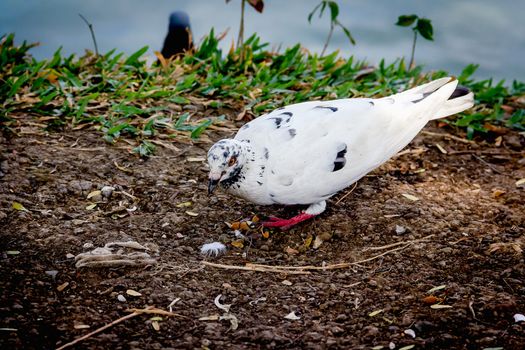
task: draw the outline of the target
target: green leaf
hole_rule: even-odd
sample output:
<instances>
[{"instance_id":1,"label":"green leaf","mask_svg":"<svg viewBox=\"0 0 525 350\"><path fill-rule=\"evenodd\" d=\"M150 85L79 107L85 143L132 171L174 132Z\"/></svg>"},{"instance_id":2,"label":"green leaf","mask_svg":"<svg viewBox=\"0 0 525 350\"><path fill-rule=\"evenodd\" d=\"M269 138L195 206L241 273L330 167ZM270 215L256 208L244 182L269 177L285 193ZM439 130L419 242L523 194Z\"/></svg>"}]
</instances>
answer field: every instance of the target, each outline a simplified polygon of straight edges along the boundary
<instances>
[{"instance_id":1,"label":"green leaf","mask_svg":"<svg viewBox=\"0 0 525 350\"><path fill-rule=\"evenodd\" d=\"M462 82L467 81L468 78L472 76L473 73L479 68L479 64L469 64L464 68L458 78L459 81Z\"/></svg>"},{"instance_id":2,"label":"green leaf","mask_svg":"<svg viewBox=\"0 0 525 350\"><path fill-rule=\"evenodd\" d=\"M143 140L139 146L132 149L132 153L136 153L143 157L145 157L149 156L154 153L156 146L150 142Z\"/></svg>"},{"instance_id":3,"label":"green leaf","mask_svg":"<svg viewBox=\"0 0 525 350\"><path fill-rule=\"evenodd\" d=\"M108 129L107 134L109 134L111 135L119 133L121 130L129 126L129 124L127 123L122 123L120 124L115 126Z\"/></svg>"},{"instance_id":4,"label":"green leaf","mask_svg":"<svg viewBox=\"0 0 525 350\"><path fill-rule=\"evenodd\" d=\"M28 211L21 203L14 201L16 202L12 202L12 208L19 211L24 211L28 212Z\"/></svg>"},{"instance_id":5,"label":"green leaf","mask_svg":"<svg viewBox=\"0 0 525 350\"><path fill-rule=\"evenodd\" d=\"M417 15L413 14L411 15L403 15L399 16L396 25L406 27L412 25L414 22L418 17Z\"/></svg>"},{"instance_id":6,"label":"green leaf","mask_svg":"<svg viewBox=\"0 0 525 350\"><path fill-rule=\"evenodd\" d=\"M321 4L321 10L320 8L319 19L323 14L327 4L327 1L323 0Z\"/></svg>"},{"instance_id":7,"label":"green leaf","mask_svg":"<svg viewBox=\"0 0 525 350\"><path fill-rule=\"evenodd\" d=\"M423 37L428 40L432 41L433 39L433 28L430 20L425 18L419 18L417 22L416 29L421 35Z\"/></svg>"},{"instance_id":8,"label":"green leaf","mask_svg":"<svg viewBox=\"0 0 525 350\"><path fill-rule=\"evenodd\" d=\"M147 51L149 47L147 46L145 46L140 49L127 58L125 62L123 63L126 65L137 66L141 65L139 58Z\"/></svg>"},{"instance_id":9,"label":"green leaf","mask_svg":"<svg viewBox=\"0 0 525 350\"><path fill-rule=\"evenodd\" d=\"M311 23L311 20L316 11L317 11L322 4L323 3L319 3L309 14L308 17L308 22Z\"/></svg>"},{"instance_id":10,"label":"green leaf","mask_svg":"<svg viewBox=\"0 0 525 350\"><path fill-rule=\"evenodd\" d=\"M331 17L331 21L334 22L335 22L339 14L339 9L338 4L334 1L329 1L328 4L330 9Z\"/></svg>"},{"instance_id":11,"label":"green leaf","mask_svg":"<svg viewBox=\"0 0 525 350\"><path fill-rule=\"evenodd\" d=\"M206 128L212 124L212 120L210 118L202 123L191 132L191 138L194 139L198 138Z\"/></svg>"},{"instance_id":12,"label":"green leaf","mask_svg":"<svg viewBox=\"0 0 525 350\"><path fill-rule=\"evenodd\" d=\"M354 39L349 30L338 22L338 24L342 29L349 40L354 46L356 43Z\"/></svg>"},{"instance_id":13,"label":"green leaf","mask_svg":"<svg viewBox=\"0 0 525 350\"><path fill-rule=\"evenodd\" d=\"M181 105L185 105L190 103L190 99L189 101L188 99L178 95L177 95L168 99L168 101Z\"/></svg>"},{"instance_id":14,"label":"green leaf","mask_svg":"<svg viewBox=\"0 0 525 350\"><path fill-rule=\"evenodd\" d=\"M520 109L513 113L513 114L509 119L507 122L507 126L515 128L521 130L525 130L525 109Z\"/></svg>"}]
</instances>

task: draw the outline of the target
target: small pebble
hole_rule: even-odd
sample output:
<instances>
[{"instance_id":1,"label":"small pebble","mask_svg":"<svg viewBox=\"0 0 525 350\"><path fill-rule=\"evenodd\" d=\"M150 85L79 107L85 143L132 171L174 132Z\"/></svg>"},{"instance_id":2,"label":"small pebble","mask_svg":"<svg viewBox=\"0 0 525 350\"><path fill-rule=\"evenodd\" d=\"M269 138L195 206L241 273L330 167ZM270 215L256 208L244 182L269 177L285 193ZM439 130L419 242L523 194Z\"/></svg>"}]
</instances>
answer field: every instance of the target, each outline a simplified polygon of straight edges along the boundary
<instances>
[{"instance_id":1,"label":"small pebble","mask_svg":"<svg viewBox=\"0 0 525 350\"><path fill-rule=\"evenodd\" d=\"M406 228L402 226L398 225L397 224L395 228L396 234L401 235L405 233L406 233Z\"/></svg>"},{"instance_id":2,"label":"small pebble","mask_svg":"<svg viewBox=\"0 0 525 350\"><path fill-rule=\"evenodd\" d=\"M117 297L118 301L122 302L126 302L127 301L125 297L123 295L119 294Z\"/></svg>"},{"instance_id":3,"label":"small pebble","mask_svg":"<svg viewBox=\"0 0 525 350\"><path fill-rule=\"evenodd\" d=\"M90 249L94 247L94 244L90 242L88 242L84 244L83 247L85 249Z\"/></svg>"},{"instance_id":4,"label":"small pebble","mask_svg":"<svg viewBox=\"0 0 525 350\"><path fill-rule=\"evenodd\" d=\"M102 187L100 191L101 191L102 196L107 197L105 198L110 197L115 189L114 187L110 186L106 186Z\"/></svg>"},{"instance_id":5,"label":"small pebble","mask_svg":"<svg viewBox=\"0 0 525 350\"><path fill-rule=\"evenodd\" d=\"M58 273L58 271L56 270L49 270L44 272L46 273L46 274L50 276L54 279L55 279L55 278Z\"/></svg>"},{"instance_id":6,"label":"small pebble","mask_svg":"<svg viewBox=\"0 0 525 350\"><path fill-rule=\"evenodd\" d=\"M76 256L70 253L68 253L67 255L66 253L66 258L68 259L72 259Z\"/></svg>"},{"instance_id":7,"label":"small pebble","mask_svg":"<svg viewBox=\"0 0 525 350\"><path fill-rule=\"evenodd\" d=\"M389 344L389 349L391 350L395 349L396 346L395 343L391 342Z\"/></svg>"},{"instance_id":8,"label":"small pebble","mask_svg":"<svg viewBox=\"0 0 525 350\"><path fill-rule=\"evenodd\" d=\"M515 313L514 318L515 323L522 322L524 322L525 320L525 315L521 314L516 314Z\"/></svg>"}]
</instances>

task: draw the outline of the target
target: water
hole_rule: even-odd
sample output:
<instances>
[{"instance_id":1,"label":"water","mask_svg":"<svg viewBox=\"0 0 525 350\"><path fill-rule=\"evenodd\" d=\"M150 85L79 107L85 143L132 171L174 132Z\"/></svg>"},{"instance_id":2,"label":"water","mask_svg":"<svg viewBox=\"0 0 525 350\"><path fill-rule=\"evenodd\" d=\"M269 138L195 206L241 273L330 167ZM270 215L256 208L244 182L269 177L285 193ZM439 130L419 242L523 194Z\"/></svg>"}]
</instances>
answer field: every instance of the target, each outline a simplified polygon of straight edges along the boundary
<instances>
[{"instance_id":1,"label":"water","mask_svg":"<svg viewBox=\"0 0 525 350\"><path fill-rule=\"evenodd\" d=\"M357 46L351 46L342 31L336 29L328 51L340 49L341 55L346 57L352 54L373 64L384 58L389 62L403 56L409 57L412 38L411 30L393 25L399 15L414 13L432 20L434 27L434 42L429 42L420 38L416 50L416 61L427 69L444 69L457 75L469 63L481 64L475 77L525 81L525 20L525 1L505 0L443 0L439 1L421 0L340 0L340 21L351 30L357 42ZM130 0L1 0L0 5L0 34L15 32L17 40L38 41L41 45L31 51L36 58L49 58L58 47L63 46L63 53L83 53L85 48L93 48L88 28L77 14L82 13L94 25L100 52L106 52L114 47L129 54L147 44L150 48L150 56L156 50L160 50L166 32L169 13L174 10L184 10L190 14L195 39L199 40L213 27L219 32L230 29L222 44L226 50L235 39L238 31L241 0L233 0L227 5L224 0L158 0L152 1ZM328 13L322 18L313 18L311 25L307 21L308 14L319 0L266 0L264 14L259 14L247 5L245 37L255 32L273 47L288 47L299 42L310 51L321 52L329 28Z\"/></svg>"}]
</instances>

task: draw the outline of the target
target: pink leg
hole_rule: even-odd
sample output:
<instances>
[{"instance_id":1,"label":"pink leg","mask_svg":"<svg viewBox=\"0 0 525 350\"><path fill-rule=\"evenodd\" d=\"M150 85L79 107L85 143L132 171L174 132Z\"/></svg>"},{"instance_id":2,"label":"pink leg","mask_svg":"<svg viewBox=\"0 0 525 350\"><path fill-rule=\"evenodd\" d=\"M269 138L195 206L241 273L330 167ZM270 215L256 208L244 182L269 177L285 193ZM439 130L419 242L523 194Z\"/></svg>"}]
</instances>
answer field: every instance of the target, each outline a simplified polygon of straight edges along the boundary
<instances>
[{"instance_id":1,"label":"pink leg","mask_svg":"<svg viewBox=\"0 0 525 350\"><path fill-rule=\"evenodd\" d=\"M299 223L309 219L317 215L308 214L303 212L303 213L289 219L280 219L273 217L269 218L269 221L264 222L261 224L265 227L278 227L284 230L286 230Z\"/></svg>"}]
</instances>

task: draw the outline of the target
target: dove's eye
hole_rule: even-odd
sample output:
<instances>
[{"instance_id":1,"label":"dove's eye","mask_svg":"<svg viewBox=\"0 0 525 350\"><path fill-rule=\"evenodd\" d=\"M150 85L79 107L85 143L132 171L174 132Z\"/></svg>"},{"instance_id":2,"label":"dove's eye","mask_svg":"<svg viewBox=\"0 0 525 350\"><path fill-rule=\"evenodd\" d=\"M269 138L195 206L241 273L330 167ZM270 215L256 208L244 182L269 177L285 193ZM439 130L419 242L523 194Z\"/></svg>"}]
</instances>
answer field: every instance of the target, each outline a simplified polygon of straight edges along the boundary
<instances>
[{"instance_id":1,"label":"dove's eye","mask_svg":"<svg viewBox=\"0 0 525 350\"><path fill-rule=\"evenodd\" d=\"M230 166L233 166L236 162L237 160L235 156L233 156L229 159L228 166L232 167Z\"/></svg>"}]
</instances>

